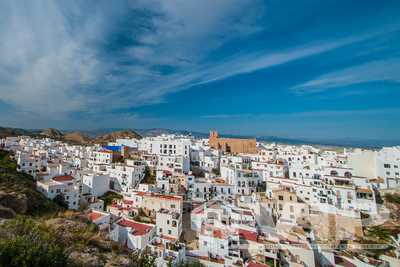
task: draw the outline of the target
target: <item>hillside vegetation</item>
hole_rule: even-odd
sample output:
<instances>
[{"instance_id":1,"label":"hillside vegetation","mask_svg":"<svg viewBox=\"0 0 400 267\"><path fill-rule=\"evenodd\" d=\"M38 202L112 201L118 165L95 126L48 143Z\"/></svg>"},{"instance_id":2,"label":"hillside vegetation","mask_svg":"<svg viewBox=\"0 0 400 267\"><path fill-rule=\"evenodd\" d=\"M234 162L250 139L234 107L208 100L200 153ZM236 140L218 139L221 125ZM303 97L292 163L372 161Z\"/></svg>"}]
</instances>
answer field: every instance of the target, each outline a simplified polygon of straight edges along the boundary
<instances>
[{"instance_id":1,"label":"hillside vegetation","mask_svg":"<svg viewBox=\"0 0 400 267\"><path fill-rule=\"evenodd\" d=\"M118 139L124 139L127 137L129 137L131 139L142 139L142 136L131 130L121 130L123 131L119 131L111 133L106 135L100 136L94 139L89 143L91 144L95 144L106 145L110 142L115 142L117 138Z\"/></svg>"}]
</instances>

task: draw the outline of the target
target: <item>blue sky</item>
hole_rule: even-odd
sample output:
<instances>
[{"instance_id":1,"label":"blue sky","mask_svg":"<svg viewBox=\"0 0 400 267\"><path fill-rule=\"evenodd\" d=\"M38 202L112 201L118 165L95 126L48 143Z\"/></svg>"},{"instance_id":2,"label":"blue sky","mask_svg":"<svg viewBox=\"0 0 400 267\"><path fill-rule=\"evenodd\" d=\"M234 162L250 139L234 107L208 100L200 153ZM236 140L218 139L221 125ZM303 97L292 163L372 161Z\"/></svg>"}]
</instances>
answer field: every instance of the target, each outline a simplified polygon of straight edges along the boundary
<instances>
[{"instance_id":1,"label":"blue sky","mask_svg":"<svg viewBox=\"0 0 400 267\"><path fill-rule=\"evenodd\" d=\"M122 128L169 128L206 132L212 129L228 134L273 135L295 138L363 138L398 139L400 128L400 1L269 1L215 0L193 1L180 0L94 1L10 1L0 2L0 125L8 127L74 129Z\"/></svg>"}]
</instances>

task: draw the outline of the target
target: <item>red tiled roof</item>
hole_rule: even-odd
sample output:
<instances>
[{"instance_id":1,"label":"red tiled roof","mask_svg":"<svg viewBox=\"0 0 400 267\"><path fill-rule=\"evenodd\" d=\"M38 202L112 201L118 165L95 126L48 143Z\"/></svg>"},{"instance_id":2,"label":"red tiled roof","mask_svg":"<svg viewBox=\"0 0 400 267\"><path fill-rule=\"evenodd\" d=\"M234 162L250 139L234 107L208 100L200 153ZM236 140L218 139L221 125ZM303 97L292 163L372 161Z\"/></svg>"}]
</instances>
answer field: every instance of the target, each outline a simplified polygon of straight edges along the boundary
<instances>
[{"instance_id":1,"label":"red tiled roof","mask_svg":"<svg viewBox=\"0 0 400 267\"><path fill-rule=\"evenodd\" d=\"M263 264L259 262L253 261L255 260L251 260L246 263L248 264L247 267L270 267L267 265Z\"/></svg>"},{"instance_id":2,"label":"red tiled roof","mask_svg":"<svg viewBox=\"0 0 400 267\"><path fill-rule=\"evenodd\" d=\"M253 232L245 230L239 228L238 231L239 229L238 233L239 231L239 237L244 239L248 241L252 241L257 242L257 233L255 231Z\"/></svg>"},{"instance_id":3,"label":"red tiled roof","mask_svg":"<svg viewBox=\"0 0 400 267\"><path fill-rule=\"evenodd\" d=\"M189 213L196 214L204 214L204 210L193 210Z\"/></svg>"},{"instance_id":4,"label":"red tiled roof","mask_svg":"<svg viewBox=\"0 0 400 267\"><path fill-rule=\"evenodd\" d=\"M233 209L232 211L235 213L249 216L253 216L252 212L250 211L243 210L239 210Z\"/></svg>"},{"instance_id":5,"label":"red tiled roof","mask_svg":"<svg viewBox=\"0 0 400 267\"><path fill-rule=\"evenodd\" d=\"M134 231L129 234L131 234L135 236L140 236L145 234L152 230L155 227L139 223L133 221L125 220L118 223L117 224L123 227L129 227L134 229Z\"/></svg>"},{"instance_id":6,"label":"red tiled roof","mask_svg":"<svg viewBox=\"0 0 400 267\"><path fill-rule=\"evenodd\" d=\"M201 228L201 235L205 235L210 237L222 239L227 239L229 235L233 235L233 233L228 229L219 228L211 225L205 225L203 224ZM208 233L207 229L211 229L212 231L212 233Z\"/></svg>"},{"instance_id":7,"label":"red tiled roof","mask_svg":"<svg viewBox=\"0 0 400 267\"><path fill-rule=\"evenodd\" d=\"M140 196L146 195L148 192L136 191L132 191L135 193Z\"/></svg>"},{"instance_id":8,"label":"red tiled roof","mask_svg":"<svg viewBox=\"0 0 400 267\"><path fill-rule=\"evenodd\" d=\"M142 183L140 184L147 185L151 185L151 183Z\"/></svg>"},{"instance_id":9,"label":"red tiled roof","mask_svg":"<svg viewBox=\"0 0 400 267\"><path fill-rule=\"evenodd\" d=\"M124 199L124 204L128 204L132 205L133 203L133 201L125 200Z\"/></svg>"},{"instance_id":10,"label":"red tiled roof","mask_svg":"<svg viewBox=\"0 0 400 267\"><path fill-rule=\"evenodd\" d=\"M72 181L76 179L70 175L64 175L66 176L62 176L51 178L55 181Z\"/></svg>"},{"instance_id":11,"label":"red tiled roof","mask_svg":"<svg viewBox=\"0 0 400 267\"><path fill-rule=\"evenodd\" d=\"M91 217L93 223L99 219L99 218L103 216L104 217L106 216L102 214L97 212L90 212L85 215L88 215L90 217Z\"/></svg>"},{"instance_id":12,"label":"red tiled roof","mask_svg":"<svg viewBox=\"0 0 400 267\"><path fill-rule=\"evenodd\" d=\"M178 201L183 199L181 198L176 197L165 195L160 194L156 194L154 195L149 195L149 197L155 197L167 199L172 200L176 200Z\"/></svg>"},{"instance_id":13,"label":"red tiled roof","mask_svg":"<svg viewBox=\"0 0 400 267\"><path fill-rule=\"evenodd\" d=\"M163 234L162 239L164 239L174 241L176 241L178 238L170 236L164 235Z\"/></svg>"}]
</instances>

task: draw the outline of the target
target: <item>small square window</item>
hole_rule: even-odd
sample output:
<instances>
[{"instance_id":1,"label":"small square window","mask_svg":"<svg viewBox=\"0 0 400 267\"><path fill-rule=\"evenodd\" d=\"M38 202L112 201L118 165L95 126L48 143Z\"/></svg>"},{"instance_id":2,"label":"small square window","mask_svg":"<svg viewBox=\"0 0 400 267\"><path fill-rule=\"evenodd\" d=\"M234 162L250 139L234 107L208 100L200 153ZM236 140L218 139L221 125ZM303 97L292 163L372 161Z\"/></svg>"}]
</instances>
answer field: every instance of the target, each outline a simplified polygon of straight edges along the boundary
<instances>
[{"instance_id":1,"label":"small square window","mask_svg":"<svg viewBox=\"0 0 400 267\"><path fill-rule=\"evenodd\" d=\"M207 246L207 242L205 240L203 243L204 246Z\"/></svg>"}]
</instances>

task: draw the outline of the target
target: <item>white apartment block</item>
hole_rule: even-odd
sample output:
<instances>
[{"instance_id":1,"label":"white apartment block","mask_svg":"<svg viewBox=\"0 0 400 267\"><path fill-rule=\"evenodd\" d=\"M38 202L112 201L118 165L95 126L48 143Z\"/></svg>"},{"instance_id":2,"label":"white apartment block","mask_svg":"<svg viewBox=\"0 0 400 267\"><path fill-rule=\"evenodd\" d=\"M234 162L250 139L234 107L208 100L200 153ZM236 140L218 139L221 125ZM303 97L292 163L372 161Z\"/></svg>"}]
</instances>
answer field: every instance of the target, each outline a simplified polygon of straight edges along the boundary
<instances>
[{"instance_id":1,"label":"white apartment block","mask_svg":"<svg viewBox=\"0 0 400 267\"><path fill-rule=\"evenodd\" d=\"M91 173L83 176L82 183L82 194L88 193L93 195L99 197L103 195L109 190L110 180L110 175L108 174L96 173Z\"/></svg>"},{"instance_id":2,"label":"white apartment block","mask_svg":"<svg viewBox=\"0 0 400 267\"><path fill-rule=\"evenodd\" d=\"M158 229L156 234L171 237L175 239L179 239L182 233L182 214L163 209L160 209L156 214L156 224Z\"/></svg>"},{"instance_id":3,"label":"white apartment block","mask_svg":"<svg viewBox=\"0 0 400 267\"><path fill-rule=\"evenodd\" d=\"M123 219L114 225L119 228L119 242L129 249L134 250L140 250L147 246L150 242L156 235L157 227L153 225L140 223L131 220Z\"/></svg>"},{"instance_id":4,"label":"white apartment block","mask_svg":"<svg viewBox=\"0 0 400 267\"><path fill-rule=\"evenodd\" d=\"M157 170L163 170L168 171L172 173L188 173L190 170L190 160L189 156L184 156L164 155L158 155L158 161Z\"/></svg>"},{"instance_id":5,"label":"white apartment block","mask_svg":"<svg viewBox=\"0 0 400 267\"><path fill-rule=\"evenodd\" d=\"M77 210L79 207L79 188L75 184L75 178L69 175L61 176L55 177L49 181L37 181L36 189L44 194L47 198L54 199L58 194L63 193L65 199L69 204L69 209Z\"/></svg>"},{"instance_id":6,"label":"white apartment block","mask_svg":"<svg viewBox=\"0 0 400 267\"><path fill-rule=\"evenodd\" d=\"M111 186L110 188L127 192L132 189L138 186L140 182L144 177L145 166L144 162L140 161L131 160L127 160L125 165L117 165L113 164L107 167L107 172L111 178Z\"/></svg>"},{"instance_id":7,"label":"white apartment block","mask_svg":"<svg viewBox=\"0 0 400 267\"><path fill-rule=\"evenodd\" d=\"M163 155L180 156L189 157L189 153L190 149L191 139L185 136L167 135L163 134L162 136L144 138L138 141L138 151L145 151L150 154Z\"/></svg>"}]
</instances>

